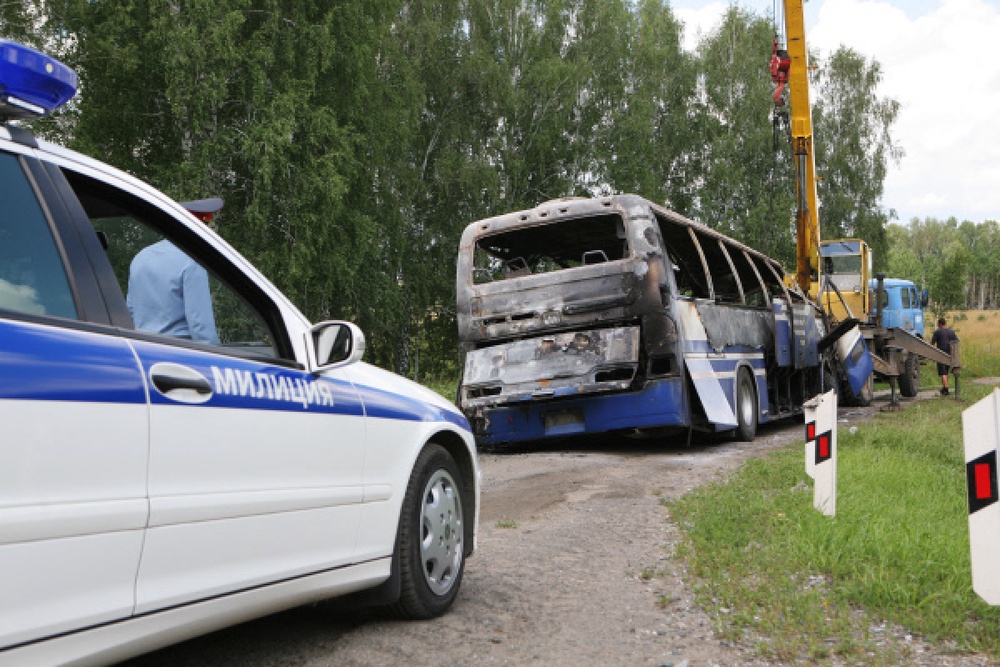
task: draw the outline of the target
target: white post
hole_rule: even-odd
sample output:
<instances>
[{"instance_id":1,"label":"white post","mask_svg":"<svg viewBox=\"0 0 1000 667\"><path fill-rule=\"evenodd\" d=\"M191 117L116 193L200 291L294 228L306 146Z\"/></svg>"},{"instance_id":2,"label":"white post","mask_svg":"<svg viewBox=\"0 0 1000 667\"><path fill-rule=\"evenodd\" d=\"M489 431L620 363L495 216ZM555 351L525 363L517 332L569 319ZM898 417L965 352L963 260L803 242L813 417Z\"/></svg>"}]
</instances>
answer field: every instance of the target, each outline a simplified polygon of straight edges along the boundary
<instances>
[{"instance_id":1,"label":"white post","mask_svg":"<svg viewBox=\"0 0 1000 667\"><path fill-rule=\"evenodd\" d=\"M804 404L806 428L805 456L806 460L806 472L814 481L814 507L826 516L834 516L836 507L837 417L837 394L832 390L824 394L818 395Z\"/></svg>"},{"instance_id":2,"label":"white post","mask_svg":"<svg viewBox=\"0 0 1000 667\"><path fill-rule=\"evenodd\" d=\"M998 503L997 470L997 449L1000 442L1000 389L996 389L993 393L964 411L962 416L968 492L970 541L973 589L990 605L1000 605L1000 571L997 567L997 560L1000 553L1000 507Z\"/></svg>"}]
</instances>

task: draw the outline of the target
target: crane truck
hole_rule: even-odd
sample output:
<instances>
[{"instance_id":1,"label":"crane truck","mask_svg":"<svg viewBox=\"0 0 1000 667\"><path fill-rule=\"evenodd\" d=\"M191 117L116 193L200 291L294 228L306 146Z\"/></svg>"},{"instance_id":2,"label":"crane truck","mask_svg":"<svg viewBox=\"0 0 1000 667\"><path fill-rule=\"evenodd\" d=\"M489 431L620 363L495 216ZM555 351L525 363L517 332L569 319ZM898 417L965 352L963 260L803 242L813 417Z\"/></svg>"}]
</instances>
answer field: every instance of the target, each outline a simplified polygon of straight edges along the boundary
<instances>
[{"instance_id":1,"label":"crane truck","mask_svg":"<svg viewBox=\"0 0 1000 667\"><path fill-rule=\"evenodd\" d=\"M872 378L888 380L892 390L891 405L898 405L896 394L897 383L903 396L914 397L919 389L920 360L925 359L959 368L958 345L948 355L923 340L922 309L927 303L926 290L919 297L912 282L884 278L883 274L872 277L872 259L870 247L863 239L841 239L821 240L811 111L808 80L808 58L802 0L783 0L786 45L783 49L778 37L774 37L770 67L772 79L777 85L774 95L776 126L787 126L794 157L796 190L796 282L801 290L817 301L832 324L857 321L874 361L873 376L856 402L867 405L872 399ZM916 314L910 315L908 327L905 323L905 311L920 310L919 327Z\"/></svg>"}]
</instances>

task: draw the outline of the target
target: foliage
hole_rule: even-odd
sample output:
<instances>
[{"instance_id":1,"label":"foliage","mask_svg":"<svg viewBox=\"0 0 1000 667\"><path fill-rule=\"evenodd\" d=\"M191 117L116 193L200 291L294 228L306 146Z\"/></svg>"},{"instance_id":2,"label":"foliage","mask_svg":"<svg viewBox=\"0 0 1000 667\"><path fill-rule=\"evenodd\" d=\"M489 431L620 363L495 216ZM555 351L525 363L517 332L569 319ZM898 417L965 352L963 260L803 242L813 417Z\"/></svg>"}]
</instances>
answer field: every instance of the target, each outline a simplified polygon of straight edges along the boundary
<instances>
[{"instance_id":1,"label":"foliage","mask_svg":"<svg viewBox=\"0 0 1000 667\"><path fill-rule=\"evenodd\" d=\"M936 315L947 309L1000 309L1000 254L996 253L1000 245L1000 224L991 220L978 224L953 218L943 221L933 218L915 219L905 226L896 224L888 225L887 236L890 240L888 271L892 277L909 279L930 291L931 301Z\"/></svg>"},{"instance_id":2,"label":"foliage","mask_svg":"<svg viewBox=\"0 0 1000 667\"><path fill-rule=\"evenodd\" d=\"M818 194L822 202L821 219L823 238L864 238L872 248L876 270L885 269L887 249L885 227L892 212L885 212L879 204L888 167L903 157L903 150L892 141L890 131L901 107L898 101L877 96L875 92L882 78L880 65L843 46L821 65L816 78L817 101L814 106L815 135L819 138L816 151L817 164L821 166Z\"/></svg>"},{"instance_id":3,"label":"foliage","mask_svg":"<svg viewBox=\"0 0 1000 667\"><path fill-rule=\"evenodd\" d=\"M456 370L454 311L455 251L463 227L476 219L529 207L551 198L632 191L663 203L785 261L793 260L793 182L789 151L773 135L769 118L772 86L767 69L772 33L770 22L734 5L717 31L703 38L693 53L681 48L682 26L665 0L27 0L0 4L0 32L55 53L80 72L83 89L71 112L33 123L36 130L144 178L177 199L222 196L221 234L278 284L311 319L350 318L366 330L372 362L427 379L452 377ZM896 103L873 97L879 67L845 51L830 61L819 74L818 133L829 132L839 146L817 156L836 186L829 208L876 244L886 217L877 206L885 165L894 148L889 136Z\"/></svg>"},{"instance_id":4,"label":"foliage","mask_svg":"<svg viewBox=\"0 0 1000 667\"><path fill-rule=\"evenodd\" d=\"M884 413L854 433L841 431L838 437L838 502L836 518L825 517L812 508L811 481L805 476L801 444L765 459L752 461L733 479L696 491L670 506L685 535L684 555L695 578L700 598L710 607L724 636L755 642L760 652L785 662L828 659L834 654L865 663L899 664L910 660L903 645L877 641L873 630L886 620L935 642L953 640L961 647L1000 656L1000 611L987 605L971 591L961 411L969 404L941 398L909 404L903 413ZM966 399L975 402L989 390L981 386L965 386Z\"/></svg>"},{"instance_id":5,"label":"foliage","mask_svg":"<svg viewBox=\"0 0 1000 667\"><path fill-rule=\"evenodd\" d=\"M698 47L699 65L704 83L704 153L701 157L705 174L698 190L694 213L699 219L746 244L781 260L787 265L794 265L794 177L790 149L784 137L776 137L769 119L772 107L772 84L768 70L773 28L769 22L732 4L717 30L707 36Z\"/></svg>"},{"instance_id":6,"label":"foliage","mask_svg":"<svg viewBox=\"0 0 1000 667\"><path fill-rule=\"evenodd\" d=\"M704 171L704 115L697 91L698 72L696 58L681 49L681 25L667 6L656 0L641 0L636 7L627 59L614 75L619 76L624 85L609 105L606 131L601 134L595 146L591 191L597 194L608 192L627 192L636 193L693 216L700 181ZM606 182L599 186L599 177L603 174Z\"/></svg>"}]
</instances>

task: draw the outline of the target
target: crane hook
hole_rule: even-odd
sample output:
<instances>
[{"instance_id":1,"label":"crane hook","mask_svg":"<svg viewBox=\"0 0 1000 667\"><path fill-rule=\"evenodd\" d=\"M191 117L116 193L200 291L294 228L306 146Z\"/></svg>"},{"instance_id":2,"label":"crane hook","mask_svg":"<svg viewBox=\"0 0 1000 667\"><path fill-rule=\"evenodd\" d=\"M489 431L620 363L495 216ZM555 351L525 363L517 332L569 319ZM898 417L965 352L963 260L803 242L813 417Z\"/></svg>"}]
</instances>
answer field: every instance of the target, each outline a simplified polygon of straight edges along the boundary
<instances>
[{"instance_id":1,"label":"crane hook","mask_svg":"<svg viewBox=\"0 0 1000 667\"><path fill-rule=\"evenodd\" d=\"M778 86L773 95L773 99L776 106L785 106L785 91L788 80L791 61L788 53L785 49L779 48L778 36L775 36L772 47L772 54L770 62L770 71L773 82Z\"/></svg>"}]
</instances>

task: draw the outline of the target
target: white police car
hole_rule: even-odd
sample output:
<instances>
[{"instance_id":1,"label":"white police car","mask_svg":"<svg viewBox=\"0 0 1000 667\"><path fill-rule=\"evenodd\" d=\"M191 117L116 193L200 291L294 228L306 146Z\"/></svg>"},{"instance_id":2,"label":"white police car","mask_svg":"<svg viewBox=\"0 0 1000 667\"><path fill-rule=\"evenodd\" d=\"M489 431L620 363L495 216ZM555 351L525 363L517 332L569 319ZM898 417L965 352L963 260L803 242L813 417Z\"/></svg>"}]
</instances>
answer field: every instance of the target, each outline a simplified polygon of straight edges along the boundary
<instances>
[{"instance_id":1,"label":"white police car","mask_svg":"<svg viewBox=\"0 0 1000 667\"><path fill-rule=\"evenodd\" d=\"M102 163L38 140L21 128L0 122L0 482L0 665L104 664L291 606L355 592L367 603L390 604L403 616L426 619L447 611L460 588L464 562L475 544L480 475L468 422L452 405L427 389L361 362L365 339L355 325L341 321L312 325L265 277L189 212L153 188ZM210 342L136 329L127 304L131 259L142 249L165 239L207 271L217 338ZM73 96L77 76L62 64L14 43L0 41L0 116L47 113Z\"/></svg>"}]
</instances>

